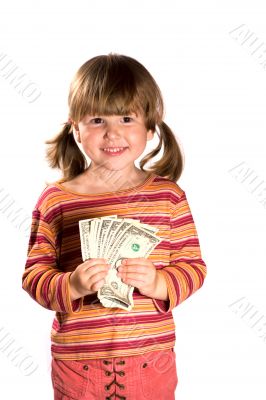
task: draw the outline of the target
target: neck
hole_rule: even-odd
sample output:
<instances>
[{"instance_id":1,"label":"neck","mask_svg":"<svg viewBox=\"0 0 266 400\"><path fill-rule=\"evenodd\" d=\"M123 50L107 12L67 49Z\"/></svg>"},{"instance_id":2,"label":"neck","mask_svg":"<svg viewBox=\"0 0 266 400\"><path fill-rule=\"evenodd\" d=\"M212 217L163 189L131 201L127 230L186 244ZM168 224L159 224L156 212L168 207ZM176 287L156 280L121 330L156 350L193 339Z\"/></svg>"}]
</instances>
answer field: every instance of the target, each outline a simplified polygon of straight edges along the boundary
<instances>
[{"instance_id":1,"label":"neck","mask_svg":"<svg viewBox=\"0 0 266 400\"><path fill-rule=\"evenodd\" d=\"M90 166L87 170L87 176L90 177L90 180L93 180L97 186L102 187L107 187L112 191L129 188L134 186L138 184L142 181L147 177L149 173L141 171L140 169L136 168L130 172L121 170L115 171L117 170L106 170L102 171L99 167L95 168Z\"/></svg>"}]
</instances>

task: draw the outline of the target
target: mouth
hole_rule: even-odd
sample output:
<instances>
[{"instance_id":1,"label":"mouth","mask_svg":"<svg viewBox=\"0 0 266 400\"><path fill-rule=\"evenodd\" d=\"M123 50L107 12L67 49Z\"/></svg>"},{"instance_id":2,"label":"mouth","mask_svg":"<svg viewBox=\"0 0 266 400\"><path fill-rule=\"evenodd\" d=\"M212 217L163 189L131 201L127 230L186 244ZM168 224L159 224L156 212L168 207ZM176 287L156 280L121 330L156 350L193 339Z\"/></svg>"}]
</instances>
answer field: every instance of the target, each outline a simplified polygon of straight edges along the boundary
<instances>
[{"instance_id":1,"label":"mouth","mask_svg":"<svg viewBox=\"0 0 266 400\"><path fill-rule=\"evenodd\" d=\"M106 147L101 149L105 154L113 156L119 155L123 153L128 147Z\"/></svg>"}]
</instances>

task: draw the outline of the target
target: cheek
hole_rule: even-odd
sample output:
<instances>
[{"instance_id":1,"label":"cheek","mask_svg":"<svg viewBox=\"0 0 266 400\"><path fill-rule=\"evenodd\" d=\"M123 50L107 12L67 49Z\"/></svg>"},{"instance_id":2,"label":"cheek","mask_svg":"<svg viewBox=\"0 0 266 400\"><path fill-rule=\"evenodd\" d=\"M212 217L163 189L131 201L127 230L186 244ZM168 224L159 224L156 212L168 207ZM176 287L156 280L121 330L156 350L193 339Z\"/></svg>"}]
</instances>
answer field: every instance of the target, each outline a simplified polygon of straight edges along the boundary
<instances>
[{"instance_id":1,"label":"cheek","mask_svg":"<svg viewBox=\"0 0 266 400\"><path fill-rule=\"evenodd\" d=\"M143 134L139 134L133 133L129 136L129 140L130 144L140 148L145 147L146 143L146 136L143 132Z\"/></svg>"},{"instance_id":2,"label":"cheek","mask_svg":"<svg viewBox=\"0 0 266 400\"><path fill-rule=\"evenodd\" d=\"M97 147L98 146L99 148L99 135L88 134L85 134L81 135L81 144L82 144L84 148L90 148L92 149Z\"/></svg>"}]
</instances>

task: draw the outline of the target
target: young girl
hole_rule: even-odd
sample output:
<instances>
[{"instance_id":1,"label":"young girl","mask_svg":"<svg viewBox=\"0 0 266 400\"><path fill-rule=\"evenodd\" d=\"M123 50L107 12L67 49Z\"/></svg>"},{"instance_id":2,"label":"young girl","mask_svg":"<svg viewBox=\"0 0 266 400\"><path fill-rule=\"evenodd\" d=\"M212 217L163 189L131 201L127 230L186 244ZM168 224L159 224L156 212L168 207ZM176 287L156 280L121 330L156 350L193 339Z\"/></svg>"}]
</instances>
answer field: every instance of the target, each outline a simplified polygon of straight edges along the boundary
<instances>
[{"instance_id":1,"label":"young girl","mask_svg":"<svg viewBox=\"0 0 266 400\"><path fill-rule=\"evenodd\" d=\"M51 331L52 379L55 400L151 399L156 400L173 400L178 380L176 368L175 339L175 327L172 311L202 286L206 275L206 266L201 256L200 246L195 225L184 190L176 182L182 173L183 163L181 151L173 133L163 120L163 99L156 82L144 66L131 57L112 53L92 58L83 64L76 73L72 81L68 98L69 118L57 136L48 142L47 158L52 168L61 168L63 175L62 179L47 185L39 196L32 215L32 224L25 269L22 280L22 286L41 306L56 312ZM110 266L107 259L95 258L82 261L78 220L111 216L134 219L157 228L157 234L162 240L147 258L129 258L123 261L117 272L123 282L134 286L133 299L134 305L131 311L103 306L97 296L97 292L103 285ZM139 162L139 169L134 162L142 155L148 141L153 139L155 131L159 138L159 144ZM147 169L143 166L162 150L162 156Z\"/></svg>"}]
</instances>

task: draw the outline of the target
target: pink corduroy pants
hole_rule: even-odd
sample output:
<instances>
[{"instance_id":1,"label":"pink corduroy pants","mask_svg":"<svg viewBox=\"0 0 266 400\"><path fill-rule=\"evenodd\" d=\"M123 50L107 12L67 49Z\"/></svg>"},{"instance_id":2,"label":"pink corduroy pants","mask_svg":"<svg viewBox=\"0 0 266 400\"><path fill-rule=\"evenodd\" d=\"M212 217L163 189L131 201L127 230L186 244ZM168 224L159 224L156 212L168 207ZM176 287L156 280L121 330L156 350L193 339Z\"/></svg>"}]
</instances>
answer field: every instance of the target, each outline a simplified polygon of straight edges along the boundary
<instances>
[{"instance_id":1,"label":"pink corduroy pants","mask_svg":"<svg viewBox=\"0 0 266 400\"><path fill-rule=\"evenodd\" d=\"M118 399L123 400L175 400L175 391L178 381L176 366L176 354L173 349L148 352L144 354L123 357L77 360L59 360L52 358L52 364L51 375L54 392L54 400L114 400Z\"/></svg>"}]
</instances>

